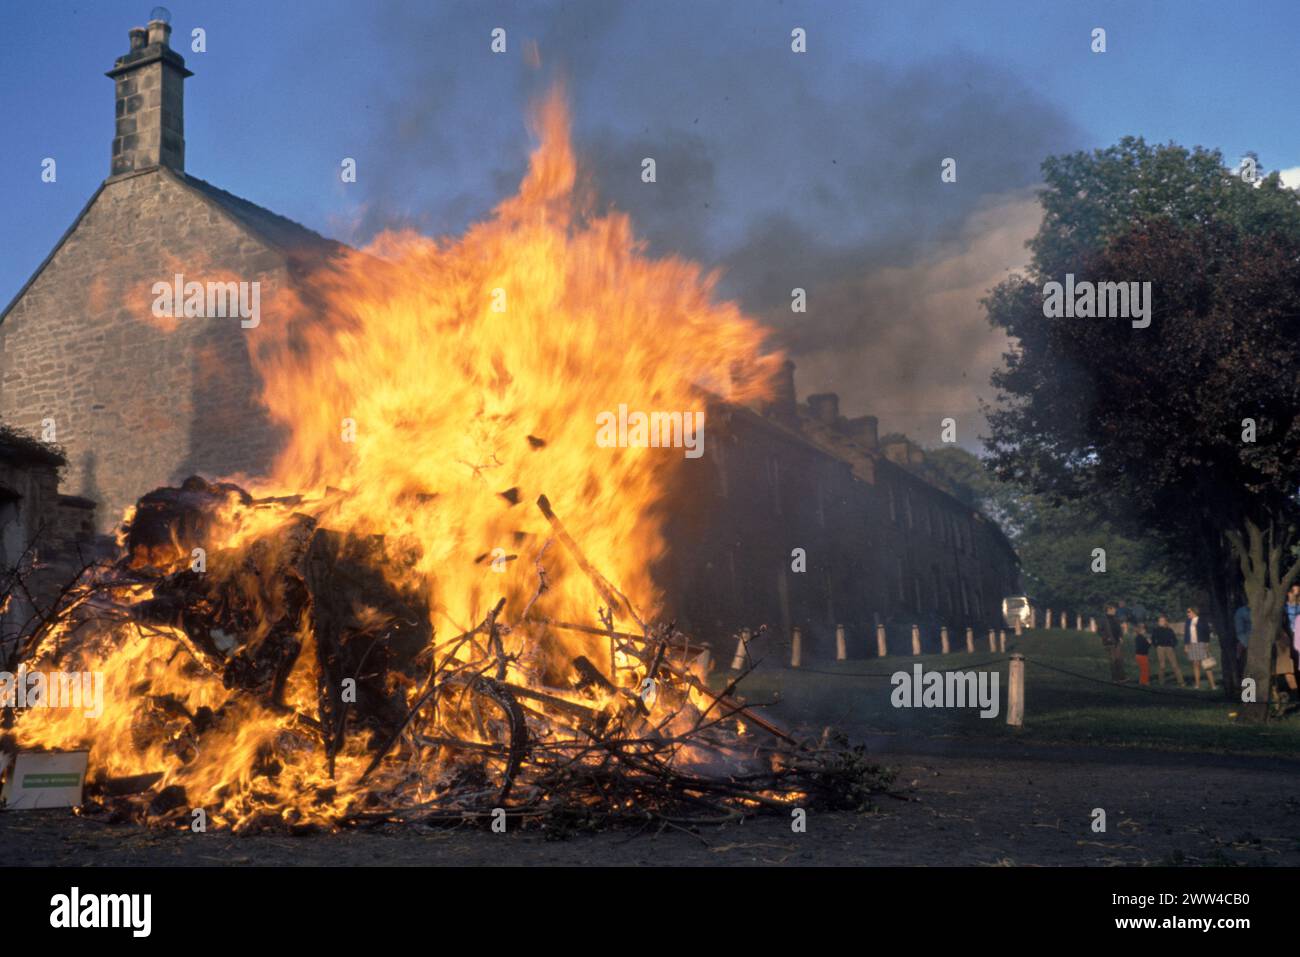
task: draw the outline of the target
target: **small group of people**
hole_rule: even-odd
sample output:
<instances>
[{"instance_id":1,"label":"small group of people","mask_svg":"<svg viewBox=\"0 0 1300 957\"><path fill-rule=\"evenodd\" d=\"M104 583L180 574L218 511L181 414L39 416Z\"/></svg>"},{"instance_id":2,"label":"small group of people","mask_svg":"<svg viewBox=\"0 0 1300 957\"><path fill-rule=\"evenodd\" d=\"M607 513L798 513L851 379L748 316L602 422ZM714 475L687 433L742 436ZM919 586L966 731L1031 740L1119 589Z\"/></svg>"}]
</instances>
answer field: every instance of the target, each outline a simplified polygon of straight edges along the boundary
<instances>
[{"instance_id":1,"label":"small group of people","mask_svg":"<svg viewBox=\"0 0 1300 957\"><path fill-rule=\"evenodd\" d=\"M1132 633L1140 685L1151 685L1151 649L1155 649L1158 680L1164 686L1167 669L1182 688L1187 685L1175 651L1179 643L1177 635L1164 614L1157 616L1155 625L1148 634L1145 609L1138 605L1128 607L1123 600L1108 603L1098 629L1109 658L1113 680L1120 684L1128 680L1124 668L1123 639ZM1300 582L1289 588L1277 634L1277 652L1274 659L1273 676L1293 695L1300 694L1296 677L1300 670ZM1217 665L1209 622L1201 615L1199 605L1188 606L1182 629L1182 648L1192 667L1194 687L1199 691L1204 673L1210 691L1216 690L1214 672ZM1247 651L1254 631L1249 607L1243 604L1234 612L1233 623L1236 640L1235 655L1238 674L1244 674Z\"/></svg>"},{"instance_id":2,"label":"small group of people","mask_svg":"<svg viewBox=\"0 0 1300 957\"><path fill-rule=\"evenodd\" d=\"M1273 675L1293 696L1300 692L1297 686L1297 673L1300 669L1300 582L1290 586L1284 606L1273 664ZM1239 659L1244 673L1246 654L1253 631L1250 608L1246 605L1241 605L1234 614L1234 630L1236 634Z\"/></svg>"},{"instance_id":3,"label":"small group of people","mask_svg":"<svg viewBox=\"0 0 1300 957\"><path fill-rule=\"evenodd\" d=\"M1166 668L1181 687L1186 687L1184 674L1176 654L1178 638L1166 615L1158 615L1154 626L1148 631L1145 612L1140 606L1127 607L1123 601L1107 603L1098 630L1110 661L1112 678L1117 684L1129 681L1124 668L1123 640L1131 632L1133 636L1135 657L1140 685L1151 685L1150 652L1155 649L1159 684L1165 685ZM1202 618L1198 605L1187 607L1183 628L1182 647L1192 666L1195 689L1201 689L1202 673L1206 677L1209 690L1215 690L1214 670L1217 662L1212 653L1209 623Z\"/></svg>"}]
</instances>

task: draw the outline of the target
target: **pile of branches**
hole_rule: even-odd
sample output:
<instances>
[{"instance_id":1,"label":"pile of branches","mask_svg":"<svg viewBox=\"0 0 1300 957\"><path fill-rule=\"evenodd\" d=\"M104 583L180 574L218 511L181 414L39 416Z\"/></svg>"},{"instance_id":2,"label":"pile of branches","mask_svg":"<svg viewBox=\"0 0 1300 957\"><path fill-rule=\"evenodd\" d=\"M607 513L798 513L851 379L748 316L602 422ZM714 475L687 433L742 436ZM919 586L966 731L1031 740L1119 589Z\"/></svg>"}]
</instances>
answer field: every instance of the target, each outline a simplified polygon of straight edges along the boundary
<instances>
[{"instance_id":1,"label":"pile of branches","mask_svg":"<svg viewBox=\"0 0 1300 957\"><path fill-rule=\"evenodd\" d=\"M293 746L317 753L332 784L314 797L329 802L346 789L349 799L332 824L498 822L503 816L556 829L635 823L679 827L802 808L863 810L888 782L886 775L843 739L800 740L735 696L741 676L720 691L708 687L698 660L704 651L670 623L646 624L626 597L591 565L544 496L536 502L553 531L536 558L537 588L514 623L503 620L504 597L473 628L446 640L434 635L425 599L393 585L402 578L382 540L339 533L296 511L294 500L255 500L234 485L212 485L197 477L141 498L121 555L83 577L46 629L56 629L65 645L103 622L137 628L175 645L195 673L217 678L233 693L220 708L192 713L177 699L140 687L140 743L166 739L172 760L192 761L208 732L234 720L249 700L286 719ZM286 508L287 520L272 542L255 541L241 548L242 575L212 576L174 562L210 540L210 530L232 502L243 508ZM160 773L126 781L98 780L91 811L162 824L188 823L187 796L177 787L155 790ZM553 620L537 611L549 585L544 560L557 541L590 580L604 603L593 625ZM298 713L285 698L286 682L304 653L315 655L316 713ZM243 828L296 825L294 812L268 805L262 814L245 815ZM348 747L370 758L360 776L335 774L336 758ZM558 636L577 632L601 654L570 656ZM131 602L125 595L145 582L152 597ZM277 754L259 758L274 775Z\"/></svg>"}]
</instances>

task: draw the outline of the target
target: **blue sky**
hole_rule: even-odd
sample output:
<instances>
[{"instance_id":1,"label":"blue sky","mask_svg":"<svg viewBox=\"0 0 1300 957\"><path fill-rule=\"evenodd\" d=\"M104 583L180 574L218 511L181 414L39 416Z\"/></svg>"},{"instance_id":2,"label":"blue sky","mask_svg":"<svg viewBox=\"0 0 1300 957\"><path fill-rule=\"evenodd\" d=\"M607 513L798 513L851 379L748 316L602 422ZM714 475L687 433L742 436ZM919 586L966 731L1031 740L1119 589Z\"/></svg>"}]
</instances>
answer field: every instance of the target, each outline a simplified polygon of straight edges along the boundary
<instances>
[{"instance_id":1,"label":"blue sky","mask_svg":"<svg viewBox=\"0 0 1300 957\"><path fill-rule=\"evenodd\" d=\"M175 2L173 43L195 74L186 84L187 171L345 242L363 242L380 227L407 224L433 233L458 231L510 191L526 159L525 104L557 76L567 77L578 143L608 203L627 209L656 252L682 252L725 271L724 291L760 315L779 315L792 283L783 264L809 272L809 288L843 289L845 279L931 262L989 236L1033 186L1044 153L1106 145L1127 134L1221 148L1230 161L1253 149L1265 168L1300 167L1300 132L1295 103L1300 6L1290 1L1234 5L1182 2L1010 2L891 4L859 2L490 2ZM3 0L4 55L0 62L0 113L7 128L0 160L0 303L14 296L108 172L113 123L113 83L102 75L127 48L127 28L147 20L151 4L114 0L32 3ZM788 332L818 382L879 404L888 397L857 386L857 375L815 357L859 345L889 317L865 309ZM640 189L638 158L660 155L660 190ZM946 155L959 157L959 190L939 187L936 164ZM344 155L358 159L358 184L340 184L337 170ZM808 54L791 55L788 36L795 25L808 30ZM508 53L491 54L488 33L499 25L508 31ZM542 70L524 64L524 39L539 43ZM1089 52L1092 28L1107 29L1107 53ZM44 157L58 160L57 183L39 180ZM207 53L188 49L193 27L206 30ZM883 374L904 406L910 385Z\"/></svg>"}]
</instances>

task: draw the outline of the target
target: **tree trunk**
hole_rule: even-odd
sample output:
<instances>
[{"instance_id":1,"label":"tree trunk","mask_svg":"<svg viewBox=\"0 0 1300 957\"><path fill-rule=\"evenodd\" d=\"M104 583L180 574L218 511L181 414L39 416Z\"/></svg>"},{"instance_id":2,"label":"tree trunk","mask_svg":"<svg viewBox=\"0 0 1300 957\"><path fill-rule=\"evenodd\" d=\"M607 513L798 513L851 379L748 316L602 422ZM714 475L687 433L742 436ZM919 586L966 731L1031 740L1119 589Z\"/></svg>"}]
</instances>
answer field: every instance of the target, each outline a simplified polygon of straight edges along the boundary
<instances>
[{"instance_id":1,"label":"tree trunk","mask_svg":"<svg viewBox=\"0 0 1300 957\"><path fill-rule=\"evenodd\" d=\"M1245 679L1253 682L1254 701L1243 702L1242 713L1248 720L1262 722L1268 718L1274 646L1282 630L1283 608L1287 591L1300 573L1300 558L1283 571L1282 559L1290 550L1287 536L1279 534L1272 522L1267 530L1246 518L1244 535L1239 532L1228 532L1228 540L1240 564L1247 603L1251 611L1252 627L1248 650ZM1289 653L1289 639L1284 650L1278 647L1278 653ZM1238 695L1245 694L1239 687Z\"/></svg>"},{"instance_id":2,"label":"tree trunk","mask_svg":"<svg viewBox=\"0 0 1300 957\"><path fill-rule=\"evenodd\" d=\"M1241 676L1238 672L1236 652L1237 641L1233 621L1235 608L1226 579L1232 572L1231 551L1223 548L1218 535L1212 541L1204 531L1199 537L1201 550L1203 581L1207 584L1211 603L1210 618L1218 635L1220 649L1222 686L1226 700L1236 702L1240 699Z\"/></svg>"}]
</instances>

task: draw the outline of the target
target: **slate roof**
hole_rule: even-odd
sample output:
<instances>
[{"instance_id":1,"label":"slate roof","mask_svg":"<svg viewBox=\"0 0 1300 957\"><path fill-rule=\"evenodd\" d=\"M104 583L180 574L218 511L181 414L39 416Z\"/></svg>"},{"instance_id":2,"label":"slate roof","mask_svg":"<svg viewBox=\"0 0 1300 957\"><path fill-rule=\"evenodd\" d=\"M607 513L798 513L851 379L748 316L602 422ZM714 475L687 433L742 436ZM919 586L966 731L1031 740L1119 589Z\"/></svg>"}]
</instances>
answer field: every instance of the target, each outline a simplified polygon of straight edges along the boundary
<instances>
[{"instance_id":1,"label":"slate roof","mask_svg":"<svg viewBox=\"0 0 1300 957\"><path fill-rule=\"evenodd\" d=\"M344 251L347 247L287 218L191 175L165 170L177 180L217 205L260 239L287 253L332 254Z\"/></svg>"}]
</instances>

